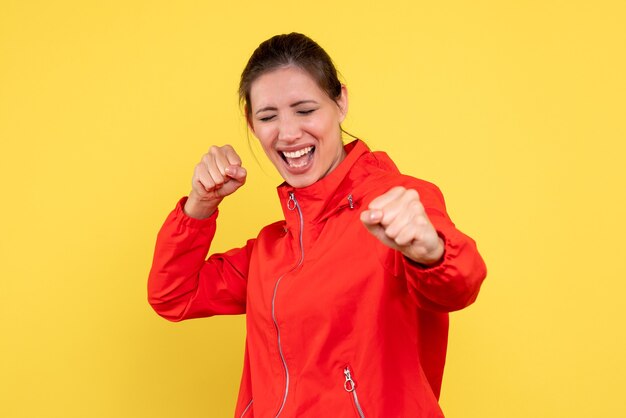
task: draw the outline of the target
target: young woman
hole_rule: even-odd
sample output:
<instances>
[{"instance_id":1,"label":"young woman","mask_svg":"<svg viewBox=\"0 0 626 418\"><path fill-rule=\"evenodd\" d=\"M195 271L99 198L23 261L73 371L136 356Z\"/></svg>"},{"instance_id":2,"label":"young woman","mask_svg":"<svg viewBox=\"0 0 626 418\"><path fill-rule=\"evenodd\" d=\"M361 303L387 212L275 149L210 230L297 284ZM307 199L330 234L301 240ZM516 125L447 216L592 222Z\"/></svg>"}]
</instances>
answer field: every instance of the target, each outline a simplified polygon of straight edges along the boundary
<instances>
[{"instance_id":1,"label":"young woman","mask_svg":"<svg viewBox=\"0 0 626 418\"><path fill-rule=\"evenodd\" d=\"M446 212L443 196L435 185L400 173L386 154L372 151L359 139L343 146L341 124L348 110L347 89L339 81L331 59L321 47L304 35L294 33L274 37L262 43L251 57L241 77L240 92L249 127L284 180L277 190L286 219L266 226L243 247L207 257L216 228L219 203L245 183L247 172L232 146L212 147L195 168L190 195L179 202L160 230L148 284L149 301L158 314L173 321L223 314L247 314L247 336L244 369L235 417L443 417L438 402L447 346L448 312L466 307L474 301L487 271L473 240L456 229Z\"/></svg>"}]
</instances>

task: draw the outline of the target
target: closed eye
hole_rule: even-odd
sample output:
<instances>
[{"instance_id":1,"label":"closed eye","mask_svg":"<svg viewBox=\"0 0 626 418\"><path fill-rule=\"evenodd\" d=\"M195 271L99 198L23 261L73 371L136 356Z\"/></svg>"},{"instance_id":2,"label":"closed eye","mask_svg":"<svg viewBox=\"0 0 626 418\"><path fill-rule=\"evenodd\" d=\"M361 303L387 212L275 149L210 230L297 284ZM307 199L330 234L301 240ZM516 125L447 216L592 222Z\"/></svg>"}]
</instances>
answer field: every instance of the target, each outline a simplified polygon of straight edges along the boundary
<instances>
[{"instance_id":1,"label":"closed eye","mask_svg":"<svg viewBox=\"0 0 626 418\"><path fill-rule=\"evenodd\" d=\"M300 115L307 115L312 113L318 109L309 109L307 110L300 110L296 112Z\"/></svg>"},{"instance_id":2,"label":"closed eye","mask_svg":"<svg viewBox=\"0 0 626 418\"><path fill-rule=\"evenodd\" d=\"M271 116L260 117L259 120L263 122L267 122L270 121L275 118L275 115L269 115Z\"/></svg>"}]
</instances>

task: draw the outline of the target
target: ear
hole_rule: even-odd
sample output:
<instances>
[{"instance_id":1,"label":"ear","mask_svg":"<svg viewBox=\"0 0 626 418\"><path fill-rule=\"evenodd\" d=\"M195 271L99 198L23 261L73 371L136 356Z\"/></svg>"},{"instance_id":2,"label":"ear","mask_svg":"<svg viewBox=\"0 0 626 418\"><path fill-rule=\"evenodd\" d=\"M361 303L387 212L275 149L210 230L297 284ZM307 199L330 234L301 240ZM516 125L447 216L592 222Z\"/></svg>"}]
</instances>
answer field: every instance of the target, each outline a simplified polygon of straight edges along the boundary
<instances>
[{"instance_id":1,"label":"ear","mask_svg":"<svg viewBox=\"0 0 626 418\"><path fill-rule=\"evenodd\" d=\"M336 102L339 108L340 116L339 121L341 124L347 115L348 107L348 93L347 88L343 83L341 86L341 93L340 97L336 100Z\"/></svg>"}]
</instances>

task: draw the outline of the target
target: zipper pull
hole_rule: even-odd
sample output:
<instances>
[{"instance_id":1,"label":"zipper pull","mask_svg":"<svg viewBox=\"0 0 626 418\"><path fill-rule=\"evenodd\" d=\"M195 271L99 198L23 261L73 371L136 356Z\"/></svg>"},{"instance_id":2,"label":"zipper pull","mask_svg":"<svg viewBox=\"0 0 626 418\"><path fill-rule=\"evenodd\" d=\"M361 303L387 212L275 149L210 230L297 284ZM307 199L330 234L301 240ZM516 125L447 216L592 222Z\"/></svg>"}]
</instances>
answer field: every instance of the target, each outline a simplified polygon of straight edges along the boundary
<instances>
[{"instance_id":1,"label":"zipper pull","mask_svg":"<svg viewBox=\"0 0 626 418\"><path fill-rule=\"evenodd\" d=\"M349 205L350 209L354 209L354 206L352 194L349 194L347 198Z\"/></svg>"},{"instance_id":2,"label":"zipper pull","mask_svg":"<svg viewBox=\"0 0 626 418\"><path fill-rule=\"evenodd\" d=\"M353 381L351 376L349 366L344 369L345 380L344 385L344 389L348 392L353 392L355 389L355 382Z\"/></svg>"},{"instance_id":3,"label":"zipper pull","mask_svg":"<svg viewBox=\"0 0 626 418\"><path fill-rule=\"evenodd\" d=\"M289 198L287 204L287 206L288 210L292 211L296 208L297 202L296 203L294 192L289 192Z\"/></svg>"}]
</instances>

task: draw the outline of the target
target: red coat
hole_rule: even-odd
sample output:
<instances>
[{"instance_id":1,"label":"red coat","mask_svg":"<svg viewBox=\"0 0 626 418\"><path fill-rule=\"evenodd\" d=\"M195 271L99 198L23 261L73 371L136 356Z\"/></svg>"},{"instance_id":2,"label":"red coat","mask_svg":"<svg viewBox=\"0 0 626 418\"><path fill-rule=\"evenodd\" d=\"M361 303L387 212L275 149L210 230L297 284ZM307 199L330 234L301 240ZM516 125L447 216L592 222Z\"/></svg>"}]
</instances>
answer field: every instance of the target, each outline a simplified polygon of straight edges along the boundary
<instances>
[{"instance_id":1,"label":"red coat","mask_svg":"<svg viewBox=\"0 0 626 418\"><path fill-rule=\"evenodd\" d=\"M157 313L172 321L223 314L247 314L247 337L244 370L235 417L262 417L442 417L438 402L447 346L448 312L466 307L475 300L487 270L473 240L456 229L446 213L443 197L437 187L430 183L400 174L385 153L371 153L363 142L355 141L345 147L349 154L334 171L311 186L296 189L284 184L277 189L286 219L264 227L256 239L249 240L246 246L206 258L216 227L217 214L205 220L190 219L182 210L184 198L168 217L159 234L148 284L149 301ZM385 246L369 233L358 218L371 200L397 185L416 189L431 221L445 242L443 261L432 267L424 268Z\"/></svg>"}]
</instances>

